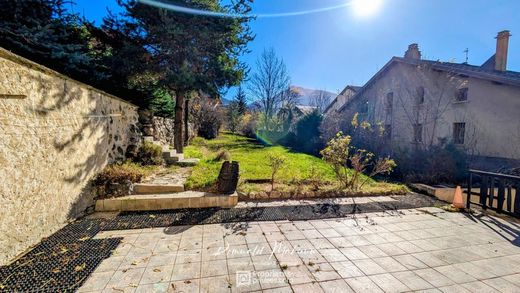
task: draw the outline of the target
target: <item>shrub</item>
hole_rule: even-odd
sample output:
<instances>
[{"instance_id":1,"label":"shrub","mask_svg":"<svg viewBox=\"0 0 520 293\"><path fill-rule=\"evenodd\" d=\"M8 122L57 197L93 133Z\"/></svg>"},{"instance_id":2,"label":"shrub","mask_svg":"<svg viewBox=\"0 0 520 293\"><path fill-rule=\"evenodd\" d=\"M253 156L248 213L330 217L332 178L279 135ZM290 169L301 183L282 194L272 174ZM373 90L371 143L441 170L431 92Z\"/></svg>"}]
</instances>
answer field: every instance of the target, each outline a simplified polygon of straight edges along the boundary
<instances>
[{"instance_id":1,"label":"shrub","mask_svg":"<svg viewBox=\"0 0 520 293\"><path fill-rule=\"evenodd\" d=\"M139 183L146 176L150 174L153 170L151 167L144 167L138 164L127 161L123 163L115 164L107 166L104 170L97 175L93 181L94 184L97 188L97 192L98 198L105 198L130 195L132 183Z\"/></svg>"},{"instance_id":2,"label":"shrub","mask_svg":"<svg viewBox=\"0 0 520 293\"><path fill-rule=\"evenodd\" d=\"M97 175L94 181L95 184L99 186L105 185L111 183L125 183L129 182L136 183L141 181L143 177L147 175L148 172L142 167L134 163L125 162L121 164L115 164L107 166L104 170Z\"/></svg>"},{"instance_id":3,"label":"shrub","mask_svg":"<svg viewBox=\"0 0 520 293\"><path fill-rule=\"evenodd\" d=\"M274 190L275 178L277 174L282 168L284 165L286 161L286 157L282 155L274 153L269 153L267 154L268 164L271 168L271 191L273 191Z\"/></svg>"},{"instance_id":4,"label":"shrub","mask_svg":"<svg viewBox=\"0 0 520 293\"><path fill-rule=\"evenodd\" d=\"M395 174L398 178L408 182L420 182L428 184L451 183L459 183L465 180L468 163L467 155L452 144L448 144L443 146L433 146L428 148L404 149L399 149L394 152L394 156L399 164Z\"/></svg>"},{"instance_id":5,"label":"shrub","mask_svg":"<svg viewBox=\"0 0 520 293\"><path fill-rule=\"evenodd\" d=\"M318 155L320 151L323 147L321 140L320 126L322 122L322 115L315 111L311 113L306 115L297 121L294 132L288 134L286 139L283 142L285 145L297 151L302 152L313 155Z\"/></svg>"},{"instance_id":6,"label":"shrub","mask_svg":"<svg viewBox=\"0 0 520 293\"><path fill-rule=\"evenodd\" d=\"M239 133L247 137L252 138L256 138L257 122L257 117L255 114L249 113L245 113L247 114L243 115L239 123L238 128Z\"/></svg>"},{"instance_id":7,"label":"shrub","mask_svg":"<svg viewBox=\"0 0 520 293\"><path fill-rule=\"evenodd\" d=\"M209 98L203 97L198 97L193 99L192 106L190 109L190 114L191 120L194 124L194 128L197 129L197 134L202 137L208 139L213 139L217 137L221 126L224 115L218 101Z\"/></svg>"},{"instance_id":8,"label":"shrub","mask_svg":"<svg viewBox=\"0 0 520 293\"><path fill-rule=\"evenodd\" d=\"M214 160L215 161L230 161L231 159L231 154L226 150L222 150L218 152Z\"/></svg>"},{"instance_id":9,"label":"shrub","mask_svg":"<svg viewBox=\"0 0 520 293\"><path fill-rule=\"evenodd\" d=\"M138 151L137 158L136 156L135 161L143 165L160 165L164 163L162 156L163 151L161 146L156 145L151 142L145 141L140 147Z\"/></svg>"},{"instance_id":10,"label":"shrub","mask_svg":"<svg viewBox=\"0 0 520 293\"><path fill-rule=\"evenodd\" d=\"M351 136L346 136L339 132L336 136L327 143L327 147L320 152L324 160L332 165L337 178L344 188L356 190L362 187L369 179L379 174L390 173L396 166L395 162L388 158L380 158L376 160L374 154L365 150L357 149L350 145L352 140ZM359 185L360 178L363 173L368 177ZM349 166L353 167L350 170Z\"/></svg>"}]
</instances>

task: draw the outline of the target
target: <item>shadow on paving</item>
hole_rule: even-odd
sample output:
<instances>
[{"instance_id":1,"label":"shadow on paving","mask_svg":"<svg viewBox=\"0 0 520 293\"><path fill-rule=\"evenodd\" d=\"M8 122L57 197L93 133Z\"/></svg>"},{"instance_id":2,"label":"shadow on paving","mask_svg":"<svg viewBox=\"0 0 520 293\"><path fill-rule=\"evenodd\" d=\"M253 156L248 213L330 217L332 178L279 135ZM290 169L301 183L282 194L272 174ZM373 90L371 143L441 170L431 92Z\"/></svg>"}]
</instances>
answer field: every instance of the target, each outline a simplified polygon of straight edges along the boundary
<instances>
[{"instance_id":1,"label":"shadow on paving","mask_svg":"<svg viewBox=\"0 0 520 293\"><path fill-rule=\"evenodd\" d=\"M74 292L81 286L104 259L108 258L121 242L122 238L100 239L92 239L100 230L102 220L81 220L70 224L44 240L31 250L20 258L7 266L0 267L0 292Z\"/></svg>"},{"instance_id":2,"label":"shadow on paving","mask_svg":"<svg viewBox=\"0 0 520 293\"><path fill-rule=\"evenodd\" d=\"M194 209L189 209L143 212L123 212L105 224L102 228L104 230L117 230L151 228L186 225L213 224L255 221L306 220L344 217L355 214L362 213L390 211L395 211L401 209L409 209L439 205L443 203L434 198L417 194L410 194L408 195L395 197L396 201L382 202L372 202L360 204L314 204L294 206L256 207L224 209L218 208Z\"/></svg>"},{"instance_id":3,"label":"shadow on paving","mask_svg":"<svg viewBox=\"0 0 520 293\"><path fill-rule=\"evenodd\" d=\"M520 226L517 222L509 221L505 224L493 217L490 217L485 214L480 214L476 215L467 213L463 213L466 217L476 223L479 223L485 226L506 240L510 242L514 245L520 247Z\"/></svg>"},{"instance_id":4,"label":"shadow on paving","mask_svg":"<svg viewBox=\"0 0 520 293\"><path fill-rule=\"evenodd\" d=\"M253 221L304 220L334 218L369 212L390 212L402 209L410 209L437 205L441 202L433 198L416 194L410 194L406 196L395 197L396 201L388 202L374 202L359 204L319 204L295 206L260 207L225 209L214 208L202 209L190 209L169 211L121 213L113 219L85 218L75 221L42 241L30 251L9 265L0 267L0 292L74 292L82 285L103 260L111 256L113 252L121 242L123 238L92 239L99 231L110 230L137 229L144 228L165 227L164 232L168 234L182 233L183 227L170 227L185 225L228 223ZM237 231L245 228L236 226Z\"/></svg>"}]
</instances>

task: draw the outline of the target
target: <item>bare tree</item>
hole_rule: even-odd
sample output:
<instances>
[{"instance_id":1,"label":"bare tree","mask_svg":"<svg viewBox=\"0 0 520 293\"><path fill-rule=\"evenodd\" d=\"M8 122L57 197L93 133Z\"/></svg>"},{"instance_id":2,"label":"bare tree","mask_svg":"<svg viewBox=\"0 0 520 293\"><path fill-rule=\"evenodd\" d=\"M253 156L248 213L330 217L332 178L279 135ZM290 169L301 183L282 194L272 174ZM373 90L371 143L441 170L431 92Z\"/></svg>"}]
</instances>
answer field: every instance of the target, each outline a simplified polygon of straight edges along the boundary
<instances>
[{"instance_id":1,"label":"bare tree","mask_svg":"<svg viewBox=\"0 0 520 293\"><path fill-rule=\"evenodd\" d=\"M427 149L438 143L442 138L438 137L438 130L441 125L446 123L443 118L455 99L454 94L457 89L467 86L467 79L461 78L454 72L440 72L430 65L419 65L414 75L408 79L396 81L395 84L401 85L397 89L395 96L407 122L411 130L415 127L420 126L422 130L420 131L425 140L418 141L416 145ZM391 115L391 111L386 111L386 113ZM403 123L403 121L395 121Z\"/></svg>"},{"instance_id":2,"label":"bare tree","mask_svg":"<svg viewBox=\"0 0 520 293\"><path fill-rule=\"evenodd\" d=\"M320 113L324 113L324 112L331 101L331 96L324 90L318 90L311 98L310 105L314 107L316 107L319 112Z\"/></svg>"},{"instance_id":3,"label":"bare tree","mask_svg":"<svg viewBox=\"0 0 520 293\"><path fill-rule=\"evenodd\" d=\"M282 59L277 56L273 48L265 49L259 58L256 63L256 70L251 77L249 87L254 99L260 103L264 121L264 126L265 130L271 130L273 120L285 97L284 92L289 88L290 82L290 78L287 72L286 66Z\"/></svg>"},{"instance_id":4,"label":"bare tree","mask_svg":"<svg viewBox=\"0 0 520 293\"><path fill-rule=\"evenodd\" d=\"M292 107L298 104L299 104L301 98L301 94L292 87L288 87L285 91L282 92L281 103L281 107Z\"/></svg>"}]
</instances>

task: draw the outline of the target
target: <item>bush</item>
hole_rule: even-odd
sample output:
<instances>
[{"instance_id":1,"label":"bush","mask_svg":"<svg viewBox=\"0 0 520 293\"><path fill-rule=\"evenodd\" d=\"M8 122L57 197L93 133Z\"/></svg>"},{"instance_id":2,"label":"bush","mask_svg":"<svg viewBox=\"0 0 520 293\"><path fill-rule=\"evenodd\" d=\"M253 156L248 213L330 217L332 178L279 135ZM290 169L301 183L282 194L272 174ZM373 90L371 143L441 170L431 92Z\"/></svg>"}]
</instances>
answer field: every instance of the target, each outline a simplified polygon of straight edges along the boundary
<instances>
[{"instance_id":1,"label":"bush","mask_svg":"<svg viewBox=\"0 0 520 293\"><path fill-rule=\"evenodd\" d=\"M231 159L231 154L226 150L222 150L218 152L214 160L215 161L230 161Z\"/></svg>"},{"instance_id":2,"label":"bush","mask_svg":"<svg viewBox=\"0 0 520 293\"><path fill-rule=\"evenodd\" d=\"M318 155L320 150L324 147L321 140L320 126L322 122L322 116L316 110L297 121L294 133L289 133L286 138L281 142L286 146L291 148L297 151L313 155Z\"/></svg>"},{"instance_id":3,"label":"bush","mask_svg":"<svg viewBox=\"0 0 520 293\"><path fill-rule=\"evenodd\" d=\"M143 165L160 165L164 163L164 160L162 156L163 151L161 146L153 144L152 142L146 141L140 146L137 156L134 161Z\"/></svg>"},{"instance_id":4,"label":"bush","mask_svg":"<svg viewBox=\"0 0 520 293\"><path fill-rule=\"evenodd\" d=\"M97 175L94 181L95 185L102 186L111 183L125 183L129 182L136 183L140 182L148 173L144 168L134 163L125 162L121 164L116 164L107 166L104 170Z\"/></svg>"},{"instance_id":5,"label":"bush","mask_svg":"<svg viewBox=\"0 0 520 293\"><path fill-rule=\"evenodd\" d=\"M257 118L255 114L249 113L245 113L247 114L243 115L238 126L238 129L239 133L247 137L252 138L256 138L257 122Z\"/></svg>"},{"instance_id":6,"label":"bush","mask_svg":"<svg viewBox=\"0 0 520 293\"><path fill-rule=\"evenodd\" d=\"M213 139L217 137L222 123L224 114L218 102L209 98L203 97L198 97L193 99L192 105L190 108L190 118L194 126L197 131L198 136L202 137L206 139Z\"/></svg>"},{"instance_id":7,"label":"bush","mask_svg":"<svg viewBox=\"0 0 520 293\"><path fill-rule=\"evenodd\" d=\"M395 162L388 158L374 159L375 155L365 150L357 149L351 146L352 137L343 135L340 131L336 136L327 143L327 147L320 152L324 160L332 165L337 179L346 189L357 190L363 186L369 179L379 174L390 173L396 166ZM367 174L367 179L360 183L359 182L362 173Z\"/></svg>"},{"instance_id":8,"label":"bush","mask_svg":"<svg viewBox=\"0 0 520 293\"><path fill-rule=\"evenodd\" d=\"M271 191L275 190L274 189L275 179L277 174L283 167L287 159L286 157L280 154L274 153L273 154L272 152L267 154L268 165L271 167Z\"/></svg>"},{"instance_id":9,"label":"bush","mask_svg":"<svg viewBox=\"0 0 520 293\"><path fill-rule=\"evenodd\" d=\"M465 153L452 144L448 144L443 146L435 146L425 149L400 149L394 152L394 156L399 165L395 174L398 178L407 182L421 182L427 184L454 183L464 182L466 176L466 172L468 168L468 161Z\"/></svg>"}]
</instances>

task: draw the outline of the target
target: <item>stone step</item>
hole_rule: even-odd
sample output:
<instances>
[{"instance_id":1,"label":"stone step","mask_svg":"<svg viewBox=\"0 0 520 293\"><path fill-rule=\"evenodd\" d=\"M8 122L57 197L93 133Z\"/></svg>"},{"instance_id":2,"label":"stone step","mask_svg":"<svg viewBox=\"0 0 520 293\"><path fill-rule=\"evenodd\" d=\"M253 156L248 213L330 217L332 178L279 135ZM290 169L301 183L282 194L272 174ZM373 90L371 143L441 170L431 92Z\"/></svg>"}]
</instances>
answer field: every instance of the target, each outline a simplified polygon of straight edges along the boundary
<instances>
[{"instance_id":1,"label":"stone step","mask_svg":"<svg viewBox=\"0 0 520 293\"><path fill-rule=\"evenodd\" d=\"M154 143L154 137L152 136L143 136L143 141L146 141Z\"/></svg>"},{"instance_id":2,"label":"stone step","mask_svg":"<svg viewBox=\"0 0 520 293\"><path fill-rule=\"evenodd\" d=\"M134 194L138 195L141 194L157 194L172 193L183 192L184 190L184 186L180 184L171 184L167 185L161 184L138 183L134 185Z\"/></svg>"},{"instance_id":3,"label":"stone step","mask_svg":"<svg viewBox=\"0 0 520 293\"><path fill-rule=\"evenodd\" d=\"M168 164L172 164L179 161L184 160L184 156L183 154L179 154L174 150L170 150L172 151L164 151L163 154L163 158L166 162Z\"/></svg>"},{"instance_id":4,"label":"stone step","mask_svg":"<svg viewBox=\"0 0 520 293\"><path fill-rule=\"evenodd\" d=\"M196 158L190 158L186 159L183 159L176 162L175 161L175 165L177 165L183 167L188 167L195 166L199 164L200 160Z\"/></svg>"},{"instance_id":5,"label":"stone step","mask_svg":"<svg viewBox=\"0 0 520 293\"><path fill-rule=\"evenodd\" d=\"M95 210L99 212L140 211L146 211L167 210L191 208L208 208L212 207L231 208L235 206L238 202L238 197L237 193L229 195L221 195L202 192L188 191L179 193L167 194L133 195L110 199L97 200Z\"/></svg>"},{"instance_id":6,"label":"stone step","mask_svg":"<svg viewBox=\"0 0 520 293\"><path fill-rule=\"evenodd\" d=\"M163 152L171 152L176 154L177 153L175 149L169 146L165 145L162 146Z\"/></svg>"}]
</instances>

